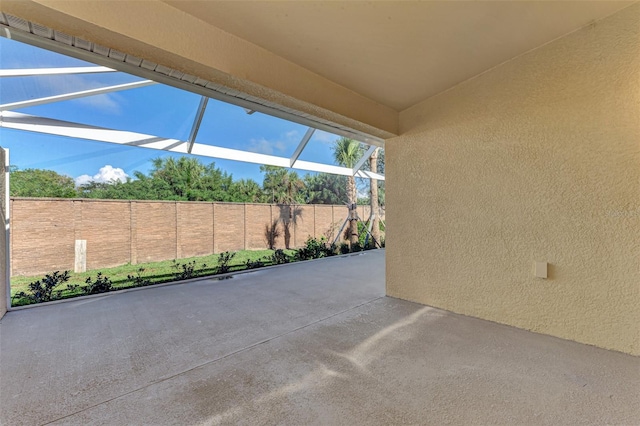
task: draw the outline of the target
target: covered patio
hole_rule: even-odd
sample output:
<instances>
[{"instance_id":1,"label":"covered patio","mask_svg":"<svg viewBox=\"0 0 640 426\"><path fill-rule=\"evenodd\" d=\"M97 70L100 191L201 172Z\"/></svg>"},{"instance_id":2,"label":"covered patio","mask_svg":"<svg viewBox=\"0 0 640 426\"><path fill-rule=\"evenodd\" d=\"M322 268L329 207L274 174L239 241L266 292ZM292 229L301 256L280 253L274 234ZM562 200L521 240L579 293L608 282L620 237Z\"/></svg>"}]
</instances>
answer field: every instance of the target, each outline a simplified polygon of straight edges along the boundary
<instances>
[{"instance_id":1,"label":"covered patio","mask_svg":"<svg viewBox=\"0 0 640 426\"><path fill-rule=\"evenodd\" d=\"M385 252L381 250L363 254L284 265L235 276L227 280L204 280L112 294L8 312L0 324L2 354L0 392L3 399L0 424L128 424L147 425L170 424L544 424L634 424L640 416L636 398L640 372L639 358L464 316L385 296Z\"/></svg>"},{"instance_id":2,"label":"covered patio","mask_svg":"<svg viewBox=\"0 0 640 426\"><path fill-rule=\"evenodd\" d=\"M212 2L159 0L116 2L94 1L6 0L0 7L5 36L246 108L308 126L356 138L372 146L384 143L386 155L387 250L265 269L224 280L177 284L7 312L0 324L0 424L358 424L638 424L640 385L639 189L640 177L640 1L405 2ZM9 125L74 127L64 123L7 114ZM7 309L5 284L0 287L0 317ZM8 283L8 262L0 262L0 282ZM0 232L0 258L5 256L7 235ZM297 156L277 160L285 167L296 165Z\"/></svg>"}]
</instances>

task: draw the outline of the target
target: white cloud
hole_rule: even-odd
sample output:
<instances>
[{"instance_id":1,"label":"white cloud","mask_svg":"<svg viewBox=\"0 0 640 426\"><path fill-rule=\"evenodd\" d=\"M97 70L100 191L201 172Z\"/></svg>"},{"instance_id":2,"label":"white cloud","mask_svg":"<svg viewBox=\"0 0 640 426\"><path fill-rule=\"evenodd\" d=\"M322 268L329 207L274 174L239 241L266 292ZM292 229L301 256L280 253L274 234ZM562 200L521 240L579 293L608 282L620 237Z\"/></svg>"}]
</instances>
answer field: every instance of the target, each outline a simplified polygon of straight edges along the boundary
<instances>
[{"instance_id":1,"label":"white cloud","mask_svg":"<svg viewBox=\"0 0 640 426\"><path fill-rule=\"evenodd\" d=\"M115 181L126 182L128 176L123 169L119 168L115 168L110 165L106 165L100 169L98 173L92 176L86 174L79 176L74 180L77 186L83 185L92 182L107 183Z\"/></svg>"},{"instance_id":2,"label":"white cloud","mask_svg":"<svg viewBox=\"0 0 640 426\"><path fill-rule=\"evenodd\" d=\"M286 139L290 141L293 140L298 140L300 139L300 135L298 131L296 130L291 130L293 131L286 132L285 135Z\"/></svg>"},{"instance_id":3,"label":"white cloud","mask_svg":"<svg viewBox=\"0 0 640 426\"><path fill-rule=\"evenodd\" d=\"M103 95L98 95L80 98L76 99L76 101L82 104L102 111L103 112L116 115L120 115L122 113L122 109L119 102L115 94L101 94Z\"/></svg>"},{"instance_id":4,"label":"white cloud","mask_svg":"<svg viewBox=\"0 0 640 426\"><path fill-rule=\"evenodd\" d=\"M301 133L297 130L291 130L279 135L278 139L270 140L263 137L255 139L251 139L245 149L249 151L269 155L273 155L282 156L287 154L287 151L293 152L294 147L298 146L302 138Z\"/></svg>"},{"instance_id":5,"label":"white cloud","mask_svg":"<svg viewBox=\"0 0 640 426\"><path fill-rule=\"evenodd\" d=\"M86 174L79 176L75 179L75 183L77 187L90 183L93 180L92 177Z\"/></svg>"},{"instance_id":6,"label":"white cloud","mask_svg":"<svg viewBox=\"0 0 640 426\"><path fill-rule=\"evenodd\" d=\"M268 155L281 154L285 151L286 147L285 142L281 141L270 141L264 138L258 139L251 139L247 148L250 151Z\"/></svg>"},{"instance_id":7,"label":"white cloud","mask_svg":"<svg viewBox=\"0 0 640 426\"><path fill-rule=\"evenodd\" d=\"M335 141L339 139L339 136L323 131L317 129L314 133L313 139L316 141L323 143L329 144L333 144Z\"/></svg>"},{"instance_id":8,"label":"white cloud","mask_svg":"<svg viewBox=\"0 0 640 426\"><path fill-rule=\"evenodd\" d=\"M63 80L54 76L47 76L36 79L34 83L38 88L34 89L49 96L49 93L54 94L68 93L94 89L105 86L105 84L96 84L91 75L81 76L83 75L66 75ZM78 98L72 101L108 114L118 115L122 115L122 109L120 105L123 101L122 97L115 93L103 94Z\"/></svg>"}]
</instances>

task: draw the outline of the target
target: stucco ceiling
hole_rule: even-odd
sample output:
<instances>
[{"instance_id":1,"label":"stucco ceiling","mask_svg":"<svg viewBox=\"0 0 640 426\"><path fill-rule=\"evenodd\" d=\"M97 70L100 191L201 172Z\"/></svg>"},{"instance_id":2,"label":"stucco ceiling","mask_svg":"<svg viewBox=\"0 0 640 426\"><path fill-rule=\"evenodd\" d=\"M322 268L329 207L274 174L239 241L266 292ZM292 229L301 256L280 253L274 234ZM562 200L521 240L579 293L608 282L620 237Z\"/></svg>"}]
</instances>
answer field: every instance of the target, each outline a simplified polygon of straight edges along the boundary
<instances>
[{"instance_id":1,"label":"stucco ceiling","mask_svg":"<svg viewBox=\"0 0 640 426\"><path fill-rule=\"evenodd\" d=\"M286 59L373 100L397 110L404 109L512 58L615 12L633 3L613 1L530 1L468 2L464 1L416 2L260 2L165 0L173 7L268 50Z\"/></svg>"}]
</instances>

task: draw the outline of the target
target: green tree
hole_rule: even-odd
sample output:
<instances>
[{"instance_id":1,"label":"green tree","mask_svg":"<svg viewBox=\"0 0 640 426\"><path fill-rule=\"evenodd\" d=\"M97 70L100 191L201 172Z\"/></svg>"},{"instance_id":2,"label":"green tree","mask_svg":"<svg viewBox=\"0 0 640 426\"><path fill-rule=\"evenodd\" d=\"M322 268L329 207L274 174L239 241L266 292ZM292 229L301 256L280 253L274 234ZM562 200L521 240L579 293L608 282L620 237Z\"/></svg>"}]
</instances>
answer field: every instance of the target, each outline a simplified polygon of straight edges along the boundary
<instances>
[{"instance_id":1,"label":"green tree","mask_svg":"<svg viewBox=\"0 0 640 426\"><path fill-rule=\"evenodd\" d=\"M19 170L13 169L10 175L10 195L18 197L43 197L66 198L73 198L77 196L74 180L68 176L61 175L52 170L32 169Z\"/></svg>"},{"instance_id":2,"label":"green tree","mask_svg":"<svg viewBox=\"0 0 640 426\"><path fill-rule=\"evenodd\" d=\"M303 181L296 172L290 171L282 167L264 165L260 167L261 172L264 173L263 186L263 201L279 204L289 204L304 203L304 194L302 191L305 185Z\"/></svg>"},{"instance_id":3,"label":"green tree","mask_svg":"<svg viewBox=\"0 0 640 426\"><path fill-rule=\"evenodd\" d=\"M370 206L373 216L371 232L374 246L380 243L379 215L378 192L378 180L372 178L370 181ZM376 148L371 155L369 159L370 166L370 170L374 172L378 172L378 154L381 149Z\"/></svg>"},{"instance_id":4,"label":"green tree","mask_svg":"<svg viewBox=\"0 0 640 426\"><path fill-rule=\"evenodd\" d=\"M320 173L316 175L307 175L304 177L305 187L305 201L309 204L342 204L346 203L348 198L346 190L347 184L347 177L345 176L324 173Z\"/></svg>"},{"instance_id":5,"label":"green tree","mask_svg":"<svg viewBox=\"0 0 640 426\"><path fill-rule=\"evenodd\" d=\"M232 183L229 193L232 202L253 203L259 203L263 198L263 193L259 184L251 179L241 179Z\"/></svg>"},{"instance_id":6,"label":"green tree","mask_svg":"<svg viewBox=\"0 0 640 426\"><path fill-rule=\"evenodd\" d=\"M380 207L385 205L385 200L384 181L380 181L376 179L361 179L359 186L361 193L367 191L369 195L358 200L358 204L363 205L370 205L371 211L376 213L373 221L371 234L376 242L381 243L379 223L380 221ZM380 174L384 174L385 170L385 151L381 148L377 148L362 166L364 170L374 171Z\"/></svg>"},{"instance_id":7,"label":"green tree","mask_svg":"<svg viewBox=\"0 0 640 426\"><path fill-rule=\"evenodd\" d=\"M160 181L156 181L140 172L134 172L135 179L128 178L126 182L115 181L106 183L93 181L83 185L78 188L79 195L85 198L104 199L152 200L162 199L160 193L159 186L164 186L165 192L169 192L169 188Z\"/></svg>"},{"instance_id":8,"label":"green tree","mask_svg":"<svg viewBox=\"0 0 640 426\"><path fill-rule=\"evenodd\" d=\"M160 196L164 199L195 201L229 201L229 190L233 182L232 176L215 167L215 162L205 165L195 158L181 157L177 160L172 157L158 158L153 160L154 167L149 175L154 181L152 187L158 191Z\"/></svg>"},{"instance_id":9,"label":"green tree","mask_svg":"<svg viewBox=\"0 0 640 426\"><path fill-rule=\"evenodd\" d=\"M377 173L384 175L385 173L385 151L382 147L378 149L377 168ZM385 204L385 181L377 181L378 193L378 203L381 208L384 208Z\"/></svg>"},{"instance_id":10,"label":"green tree","mask_svg":"<svg viewBox=\"0 0 640 426\"><path fill-rule=\"evenodd\" d=\"M385 173L385 151L382 147L377 150L378 155L376 168L377 173L384 175ZM381 208L384 208L385 202L385 181L377 181L378 197L378 203ZM358 189L361 194L366 192L370 194L371 190L370 183L367 179L357 179ZM370 197L363 197L357 200L359 205L370 205L371 201ZM371 159L369 159L363 164L363 169L371 171Z\"/></svg>"},{"instance_id":11,"label":"green tree","mask_svg":"<svg viewBox=\"0 0 640 426\"><path fill-rule=\"evenodd\" d=\"M117 198L111 194L114 184L91 181L87 183L82 185L77 188L78 195L83 198L110 199Z\"/></svg>"},{"instance_id":12,"label":"green tree","mask_svg":"<svg viewBox=\"0 0 640 426\"><path fill-rule=\"evenodd\" d=\"M333 148L333 153L335 161L342 166L353 169L358 160L363 156L363 149L361 143L343 136L335 142ZM349 216L350 220L349 229L349 239L351 246L358 242L357 214L355 209L350 209L352 205L356 204L357 200L357 190L354 176L347 176L347 182L346 189L349 208Z\"/></svg>"},{"instance_id":13,"label":"green tree","mask_svg":"<svg viewBox=\"0 0 640 426\"><path fill-rule=\"evenodd\" d=\"M91 182L80 187L79 191L82 196L89 198L160 200L195 201L233 201L233 196L230 191L233 183L232 176L215 167L215 162L206 165L194 158L183 157L176 159L170 157L153 159L153 168L148 175L138 172L134 173L135 179L129 179L125 182L117 182L105 183Z\"/></svg>"}]
</instances>

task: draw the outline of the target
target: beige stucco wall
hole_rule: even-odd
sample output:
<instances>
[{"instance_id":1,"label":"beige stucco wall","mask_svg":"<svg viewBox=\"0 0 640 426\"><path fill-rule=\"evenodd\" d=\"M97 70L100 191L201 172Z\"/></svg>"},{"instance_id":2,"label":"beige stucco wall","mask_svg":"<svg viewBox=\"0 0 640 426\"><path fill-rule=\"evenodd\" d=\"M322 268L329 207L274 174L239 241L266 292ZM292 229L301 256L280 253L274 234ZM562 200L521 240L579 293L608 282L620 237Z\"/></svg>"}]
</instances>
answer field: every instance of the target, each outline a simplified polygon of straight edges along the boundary
<instances>
[{"instance_id":1,"label":"beige stucco wall","mask_svg":"<svg viewBox=\"0 0 640 426\"><path fill-rule=\"evenodd\" d=\"M401 136L387 142L387 291L389 295L534 331L633 354L640 354L640 4L517 58L400 113ZM533 277L533 261L549 261L549 280Z\"/></svg>"}]
</instances>

